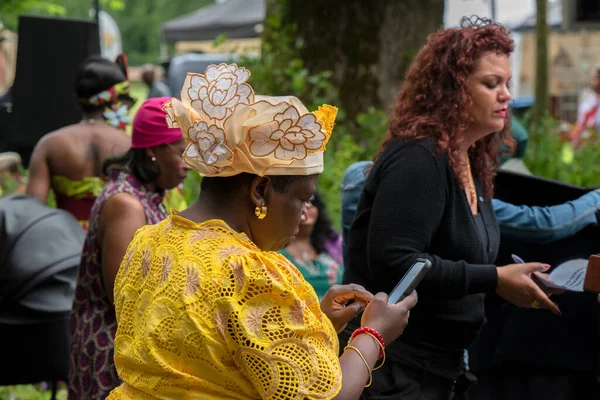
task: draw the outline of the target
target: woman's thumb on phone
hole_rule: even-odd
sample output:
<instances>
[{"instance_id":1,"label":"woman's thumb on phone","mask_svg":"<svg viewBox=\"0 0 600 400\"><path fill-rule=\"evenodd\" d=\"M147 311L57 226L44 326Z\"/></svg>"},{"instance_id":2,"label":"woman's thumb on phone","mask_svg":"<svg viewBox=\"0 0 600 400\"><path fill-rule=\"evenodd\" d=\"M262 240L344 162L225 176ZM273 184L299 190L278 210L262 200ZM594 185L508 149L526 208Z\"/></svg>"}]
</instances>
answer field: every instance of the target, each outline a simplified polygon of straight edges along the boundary
<instances>
[{"instance_id":1,"label":"woman's thumb on phone","mask_svg":"<svg viewBox=\"0 0 600 400\"><path fill-rule=\"evenodd\" d=\"M388 296L387 294L383 292L379 292L374 296L373 301L377 301L387 303L388 301Z\"/></svg>"}]
</instances>

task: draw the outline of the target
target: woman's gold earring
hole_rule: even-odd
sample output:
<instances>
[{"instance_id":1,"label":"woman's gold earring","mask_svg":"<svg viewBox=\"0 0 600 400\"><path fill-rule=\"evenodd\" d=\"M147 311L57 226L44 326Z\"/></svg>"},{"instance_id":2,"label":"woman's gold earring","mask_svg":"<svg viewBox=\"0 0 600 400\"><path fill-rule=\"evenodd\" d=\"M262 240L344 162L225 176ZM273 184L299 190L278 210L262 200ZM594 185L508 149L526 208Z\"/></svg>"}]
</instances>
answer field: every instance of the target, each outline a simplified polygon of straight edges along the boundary
<instances>
[{"instance_id":1,"label":"woman's gold earring","mask_svg":"<svg viewBox=\"0 0 600 400\"><path fill-rule=\"evenodd\" d=\"M267 214L267 207L265 206L257 206L255 209L255 214L258 219L261 220L265 218Z\"/></svg>"}]
</instances>

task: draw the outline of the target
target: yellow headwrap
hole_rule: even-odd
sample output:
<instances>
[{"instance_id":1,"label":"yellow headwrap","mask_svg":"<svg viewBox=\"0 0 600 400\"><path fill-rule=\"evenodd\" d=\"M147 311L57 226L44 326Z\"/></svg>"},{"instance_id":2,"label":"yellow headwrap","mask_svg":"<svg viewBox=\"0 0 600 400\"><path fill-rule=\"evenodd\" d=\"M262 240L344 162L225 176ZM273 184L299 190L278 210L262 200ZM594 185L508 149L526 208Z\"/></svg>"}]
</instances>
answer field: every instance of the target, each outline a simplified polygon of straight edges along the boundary
<instances>
[{"instance_id":1,"label":"yellow headwrap","mask_svg":"<svg viewBox=\"0 0 600 400\"><path fill-rule=\"evenodd\" d=\"M244 172L260 175L311 175L323 172L323 153L332 131L338 108L327 105L321 106L311 114L298 99L292 96L272 97L255 95L253 90L247 82L251 72L234 64L209 65L204 75L188 73L181 92L181 101L174 99L164 104L163 108L167 114L167 121L170 127L179 127L185 139L189 144L184 154L185 161L203 176L232 176Z\"/></svg>"}]
</instances>

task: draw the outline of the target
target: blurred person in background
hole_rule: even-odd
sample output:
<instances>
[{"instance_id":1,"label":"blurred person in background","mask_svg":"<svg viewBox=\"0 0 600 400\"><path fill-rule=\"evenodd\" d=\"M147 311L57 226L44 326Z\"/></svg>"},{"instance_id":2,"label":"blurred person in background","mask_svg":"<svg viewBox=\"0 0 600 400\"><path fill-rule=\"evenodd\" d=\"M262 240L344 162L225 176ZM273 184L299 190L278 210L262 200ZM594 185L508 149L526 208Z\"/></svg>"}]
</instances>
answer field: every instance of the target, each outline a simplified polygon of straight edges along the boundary
<instances>
[{"instance_id":1,"label":"blurred person in background","mask_svg":"<svg viewBox=\"0 0 600 400\"><path fill-rule=\"evenodd\" d=\"M600 188L585 194L574 200L553 206L534 206L516 205L493 198L492 203L500 228L501 235L531 243L549 243L569 237L589 226L595 226L600 224ZM360 161L349 166L344 174L341 193L341 222L345 248L350 230L368 174L373 165L373 161Z\"/></svg>"},{"instance_id":2,"label":"blurred person in background","mask_svg":"<svg viewBox=\"0 0 600 400\"><path fill-rule=\"evenodd\" d=\"M103 172L110 178L94 203L90 216L90 223L84 245L73 305L71 326L72 334L70 371L69 378L69 399L104 399L112 389L121 383L113 362L113 341L117 329L113 298L113 285L116 274L128 246L136 231L144 225L158 223L168 216L162 202L165 191L177 186L184 180L189 170L182 157L185 148L180 129L168 128L162 106L169 98L152 98L143 103L134 118L131 149L123 155L106 159Z\"/></svg>"},{"instance_id":3,"label":"blurred person in background","mask_svg":"<svg viewBox=\"0 0 600 400\"><path fill-rule=\"evenodd\" d=\"M582 144L582 140L598 140L600 131L600 64L593 69L590 83L590 87L592 91L592 95L578 106L578 119L571 133L571 139L573 147L577 148Z\"/></svg>"},{"instance_id":4,"label":"blurred person in background","mask_svg":"<svg viewBox=\"0 0 600 400\"><path fill-rule=\"evenodd\" d=\"M342 237L335 230L326 212L326 206L317 192L307 205L307 218L300 222L298 233L295 235L295 239L280 252L295 265L305 278L314 288L319 298L323 297L331 285L341 283L343 274Z\"/></svg>"},{"instance_id":5,"label":"blurred person in background","mask_svg":"<svg viewBox=\"0 0 600 400\"><path fill-rule=\"evenodd\" d=\"M50 189L54 191L57 207L70 212L77 218L84 229L87 229L90 211L105 182L102 171L103 162L110 157L126 152L131 147L131 140L124 131L125 127L131 120L128 111L135 101L131 96L127 73L126 58L122 54L115 63L98 56L91 56L82 63L75 79L75 91L84 115L82 121L47 134L40 139L33 152L30 163L29 176L26 192L46 204Z\"/></svg>"},{"instance_id":6,"label":"blurred person in background","mask_svg":"<svg viewBox=\"0 0 600 400\"><path fill-rule=\"evenodd\" d=\"M142 72L141 76L143 81L149 89L149 92L147 98L162 97L168 97L172 96L171 92L167 84L162 80L159 72L157 67L151 64L147 64L142 67Z\"/></svg>"}]
</instances>

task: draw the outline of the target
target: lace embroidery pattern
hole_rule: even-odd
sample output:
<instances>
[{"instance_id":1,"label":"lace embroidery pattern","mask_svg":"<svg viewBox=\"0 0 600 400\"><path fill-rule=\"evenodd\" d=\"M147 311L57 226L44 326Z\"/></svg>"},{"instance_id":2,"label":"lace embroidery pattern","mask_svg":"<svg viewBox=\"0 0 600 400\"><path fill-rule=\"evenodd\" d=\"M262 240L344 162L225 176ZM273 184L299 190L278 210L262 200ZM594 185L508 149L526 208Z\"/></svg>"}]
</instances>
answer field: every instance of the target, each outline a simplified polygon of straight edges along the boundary
<instances>
[{"instance_id":1,"label":"lace embroidery pattern","mask_svg":"<svg viewBox=\"0 0 600 400\"><path fill-rule=\"evenodd\" d=\"M119 326L115 341L115 361L117 369L124 383L111 394L110 399L142 399L195 397L213 399L237 398L298 399L308 398L327 399L334 397L341 388L341 370L339 365L337 336L330 322L320 309L319 301L314 291L292 264L279 254L260 251L248 238L233 231L221 220L196 224L175 215L159 224L144 227L136 234L117 276L115 284L115 306ZM145 251L149 260L145 275L142 267Z\"/></svg>"}]
</instances>

